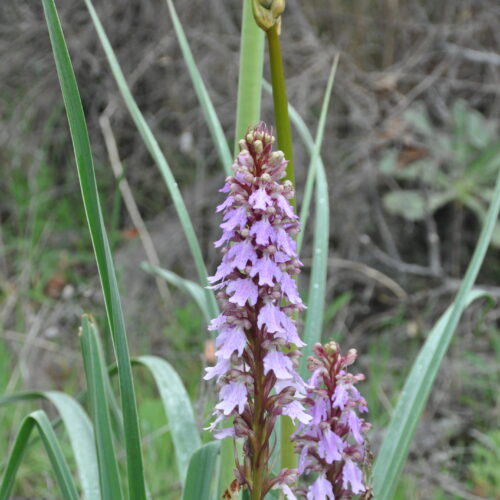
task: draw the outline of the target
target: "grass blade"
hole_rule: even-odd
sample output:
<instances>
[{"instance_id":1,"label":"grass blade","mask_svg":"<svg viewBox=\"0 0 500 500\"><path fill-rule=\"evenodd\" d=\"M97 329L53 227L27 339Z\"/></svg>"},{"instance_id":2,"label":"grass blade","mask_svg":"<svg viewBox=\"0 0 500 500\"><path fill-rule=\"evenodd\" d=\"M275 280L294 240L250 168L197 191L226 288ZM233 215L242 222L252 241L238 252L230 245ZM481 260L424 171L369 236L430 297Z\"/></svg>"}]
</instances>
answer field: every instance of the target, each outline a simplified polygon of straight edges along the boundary
<instances>
[{"instance_id":1,"label":"grass blade","mask_svg":"<svg viewBox=\"0 0 500 500\"><path fill-rule=\"evenodd\" d=\"M102 286L108 322L117 359L125 434L125 442L130 499L135 500L144 500L146 496L137 412L134 388L124 321L109 243L104 224L98 194L88 133L78 89L74 73L55 5L53 0L42 0L62 92L68 118L84 205Z\"/></svg>"},{"instance_id":2,"label":"grass blade","mask_svg":"<svg viewBox=\"0 0 500 500\"><path fill-rule=\"evenodd\" d=\"M2 481L0 485L0 500L7 500L10 496L14 483L15 477L30 437L31 432L35 426L39 432L55 473L56 481L61 491L62 496L64 500L78 500L79 497L67 463L61 450L59 443L48 418L43 411L37 410L26 417L22 423L9 457Z\"/></svg>"},{"instance_id":3,"label":"grass blade","mask_svg":"<svg viewBox=\"0 0 500 500\"><path fill-rule=\"evenodd\" d=\"M373 479L375 495L378 500L388 500L392 498L416 428L442 361L464 310L470 302L485 294L472 289L488 248L500 209L500 171L499 173L493 198L476 247L465 275L454 302L433 328L413 365L395 409L373 469Z\"/></svg>"},{"instance_id":4,"label":"grass blade","mask_svg":"<svg viewBox=\"0 0 500 500\"><path fill-rule=\"evenodd\" d=\"M106 371L100 356L96 330L87 315L83 315L82 321L81 342L91 415L93 419L95 431L95 438L99 471L99 477L103 498L110 498L117 499L123 498L120 482L118 465L112 437L111 423L104 379Z\"/></svg>"},{"instance_id":5,"label":"grass blade","mask_svg":"<svg viewBox=\"0 0 500 500\"><path fill-rule=\"evenodd\" d=\"M91 1L85 0L86 4L100 41L121 94L132 118L148 150L161 172L171 196L185 234L196 267L200 282L204 286L208 285L207 278L207 272L201 250L190 218L176 181L164 156L151 130L138 107L128 87L123 73L105 32ZM218 312L218 307L213 293L210 289L205 289L207 300Z\"/></svg>"},{"instance_id":6,"label":"grass blade","mask_svg":"<svg viewBox=\"0 0 500 500\"><path fill-rule=\"evenodd\" d=\"M210 304L207 302L205 293L203 289L199 284L187 279L183 278L171 271L157 267L147 262L143 262L141 266L145 271L165 279L168 283L190 295L199 307L203 314L207 323L217 315L217 311L210 310Z\"/></svg>"},{"instance_id":7,"label":"grass blade","mask_svg":"<svg viewBox=\"0 0 500 500\"><path fill-rule=\"evenodd\" d=\"M217 458L220 447L220 442L213 441L203 445L200 449L195 452L190 461L186 480L186 484L182 499L185 500L199 500L201 499L212 500L216 497L213 492L215 483L217 484L216 472Z\"/></svg>"},{"instance_id":8,"label":"grass blade","mask_svg":"<svg viewBox=\"0 0 500 500\"><path fill-rule=\"evenodd\" d=\"M264 53L264 44L265 36L263 30L258 27L254 19L253 14L251 0L244 0L242 19L238 89L236 121L234 153L235 157L239 153L238 141L244 137L249 127L258 122L260 118L262 81Z\"/></svg>"},{"instance_id":9,"label":"grass blade","mask_svg":"<svg viewBox=\"0 0 500 500\"><path fill-rule=\"evenodd\" d=\"M142 365L150 371L158 388L169 424L174 445L180 478L183 483L185 482L189 462L193 453L201 447L201 441L197 427L190 399L180 378L177 373L167 361L155 356L142 356L133 360L134 364Z\"/></svg>"},{"instance_id":10,"label":"grass blade","mask_svg":"<svg viewBox=\"0 0 500 500\"><path fill-rule=\"evenodd\" d=\"M179 19L172 0L167 0L168 7L173 23L176 34L193 86L201 107L214 142L216 146L220 160L227 175L231 175L232 171L231 167L233 160L221 125L203 81L202 77L198 69L189 45L188 41L181 23Z\"/></svg>"},{"instance_id":11,"label":"grass blade","mask_svg":"<svg viewBox=\"0 0 500 500\"><path fill-rule=\"evenodd\" d=\"M308 300L308 309L306 314L303 338L306 345L303 350L303 355L300 362L300 372L302 377L306 378L308 374L307 367L307 357L312 354L312 349L315 343L320 342L323 322L328 261L329 233L329 195L326 174L322 162L318 161L321 148L329 103L339 58L338 53L334 60L327 84L323 100L316 138L311 159L306 186L306 190L301 215L307 217L315 173L317 177L315 203L315 225L313 245L313 252ZM297 244L299 250L304 232L304 227L299 235Z\"/></svg>"},{"instance_id":12,"label":"grass blade","mask_svg":"<svg viewBox=\"0 0 500 500\"><path fill-rule=\"evenodd\" d=\"M317 164L317 169L315 225L313 245L313 252L308 299L308 307L305 320L303 340L306 344L303 348L300 363L300 373L303 378L308 376L307 363L307 358L311 355L314 344L321 341L323 321L328 261L329 239L329 195L326 175L322 165Z\"/></svg>"},{"instance_id":13,"label":"grass blade","mask_svg":"<svg viewBox=\"0 0 500 500\"><path fill-rule=\"evenodd\" d=\"M339 60L339 53L337 53L334 60L327 83L324 95L316 137L311 155L303 198L300 213L300 218L302 230L297 237L297 252L300 254L311 203L312 193L317 170L323 167L318 167L321 148L324 135L324 131L329 103L331 95Z\"/></svg>"},{"instance_id":14,"label":"grass blade","mask_svg":"<svg viewBox=\"0 0 500 500\"><path fill-rule=\"evenodd\" d=\"M56 408L68 434L76 463L84 500L93 500L101 497L97 464L97 457L94 442L94 435L92 425L87 415L79 403L71 397L61 392L55 391L29 391L0 397L0 405L29 400L43 398L51 402Z\"/></svg>"}]
</instances>

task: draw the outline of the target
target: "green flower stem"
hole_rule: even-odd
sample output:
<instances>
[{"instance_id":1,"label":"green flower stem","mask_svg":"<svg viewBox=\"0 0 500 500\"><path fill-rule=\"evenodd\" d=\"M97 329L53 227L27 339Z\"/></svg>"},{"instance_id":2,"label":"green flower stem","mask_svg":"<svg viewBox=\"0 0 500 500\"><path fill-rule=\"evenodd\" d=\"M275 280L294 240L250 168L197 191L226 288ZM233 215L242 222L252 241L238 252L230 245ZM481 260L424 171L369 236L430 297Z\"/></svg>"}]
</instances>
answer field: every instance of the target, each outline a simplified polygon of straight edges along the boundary
<instances>
[{"instance_id":1,"label":"green flower stem","mask_svg":"<svg viewBox=\"0 0 500 500\"><path fill-rule=\"evenodd\" d=\"M291 128L288 112L288 103L282 58L281 47L277 26L276 24L266 32L267 34L272 81L273 97L277 140L279 149L283 151L285 157L288 161L286 172L285 180L290 180L295 187L295 177L293 161L293 150ZM295 427L292 421L289 417L281 417L281 435L280 439L281 443L280 451L281 455L281 468L295 468L297 465L297 459L291 439L291 434L295 431ZM290 202L295 208L295 199L291 199Z\"/></svg>"},{"instance_id":2,"label":"green flower stem","mask_svg":"<svg viewBox=\"0 0 500 500\"><path fill-rule=\"evenodd\" d=\"M285 180L290 180L295 186L295 177L293 161L293 148L290 122L288 112L288 103L282 58L281 47L277 26L276 24L267 31L267 35L272 81L273 97L275 116L276 133L279 149L283 151L285 157L288 161L286 172ZM295 208L295 198L290 201Z\"/></svg>"},{"instance_id":3,"label":"green flower stem","mask_svg":"<svg viewBox=\"0 0 500 500\"><path fill-rule=\"evenodd\" d=\"M257 123L260 119L262 82L264 53L264 33L257 25L253 16L251 0L244 0L242 23L241 43L240 50L240 61L236 124L234 151L235 157L239 152L238 141L244 137L249 127Z\"/></svg>"}]
</instances>

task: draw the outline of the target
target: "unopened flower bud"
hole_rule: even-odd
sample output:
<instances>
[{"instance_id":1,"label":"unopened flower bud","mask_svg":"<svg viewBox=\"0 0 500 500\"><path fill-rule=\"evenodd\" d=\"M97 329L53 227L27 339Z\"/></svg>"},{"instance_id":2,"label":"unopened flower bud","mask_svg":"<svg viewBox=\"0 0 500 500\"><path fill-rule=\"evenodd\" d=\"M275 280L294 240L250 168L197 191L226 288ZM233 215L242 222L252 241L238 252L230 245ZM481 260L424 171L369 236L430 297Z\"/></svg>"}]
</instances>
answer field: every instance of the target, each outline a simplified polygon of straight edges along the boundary
<instances>
[{"instance_id":1,"label":"unopened flower bud","mask_svg":"<svg viewBox=\"0 0 500 500\"><path fill-rule=\"evenodd\" d=\"M253 142L253 146L254 150L257 154L261 154L263 151L263 145L261 140L258 139Z\"/></svg>"},{"instance_id":2,"label":"unopened flower bud","mask_svg":"<svg viewBox=\"0 0 500 500\"><path fill-rule=\"evenodd\" d=\"M277 165L281 163L283 161L284 157L284 153L281 151L276 151L271 154L271 155L269 163L273 165Z\"/></svg>"},{"instance_id":3,"label":"unopened flower bud","mask_svg":"<svg viewBox=\"0 0 500 500\"><path fill-rule=\"evenodd\" d=\"M284 10L285 6L285 0L252 0L252 6L255 20L258 26L265 31L267 31L276 24L280 22L280 17Z\"/></svg>"},{"instance_id":4,"label":"unopened flower bud","mask_svg":"<svg viewBox=\"0 0 500 500\"><path fill-rule=\"evenodd\" d=\"M327 354L332 355L337 353L338 351L338 345L336 342L332 341L324 345L324 349Z\"/></svg>"},{"instance_id":5,"label":"unopened flower bud","mask_svg":"<svg viewBox=\"0 0 500 500\"><path fill-rule=\"evenodd\" d=\"M355 349L350 349L344 359L344 366L348 366L355 362L355 361L357 357L357 350Z\"/></svg>"}]
</instances>

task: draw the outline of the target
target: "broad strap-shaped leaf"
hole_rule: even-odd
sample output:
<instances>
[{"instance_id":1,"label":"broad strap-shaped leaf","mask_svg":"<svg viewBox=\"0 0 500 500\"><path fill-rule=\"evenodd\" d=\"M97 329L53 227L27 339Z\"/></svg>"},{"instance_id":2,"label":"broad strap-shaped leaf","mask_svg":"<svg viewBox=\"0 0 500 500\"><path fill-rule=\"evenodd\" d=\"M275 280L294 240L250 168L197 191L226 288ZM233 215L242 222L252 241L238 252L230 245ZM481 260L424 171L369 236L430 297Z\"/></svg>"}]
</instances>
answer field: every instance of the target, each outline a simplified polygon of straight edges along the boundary
<instances>
[{"instance_id":1,"label":"broad strap-shaped leaf","mask_svg":"<svg viewBox=\"0 0 500 500\"><path fill-rule=\"evenodd\" d=\"M465 275L454 302L434 327L416 359L405 384L395 409L373 469L373 480L375 495L378 500L388 500L392 499L416 428L442 361L464 310L468 304L479 297L484 296L483 292L472 289L485 256L500 210L500 171L499 173L492 201L476 247Z\"/></svg>"},{"instance_id":2,"label":"broad strap-shaped leaf","mask_svg":"<svg viewBox=\"0 0 500 500\"><path fill-rule=\"evenodd\" d=\"M168 421L173 442L181 481L185 482L189 462L194 452L200 448L201 441L197 427L192 406L189 397L181 380L177 373L167 361L155 356L141 356L132 360L134 364L142 365L150 371L154 379L163 404L166 416Z\"/></svg>"},{"instance_id":3,"label":"broad strap-shaped leaf","mask_svg":"<svg viewBox=\"0 0 500 500\"><path fill-rule=\"evenodd\" d=\"M320 153L324 132L326 117L338 61L338 54L333 63L324 96L318 128L309 169L303 208L301 215L306 222L310 197L310 190L314 184L315 172L317 177L316 187L313 250L308 300L308 308L306 315L303 338L306 345L303 350L303 355L300 362L300 373L303 378L307 378L307 357L312 354L312 349L315 343L320 342L323 324L326 284L328 265L329 233L329 198L328 185L324 166L319 160ZM303 228L297 243L299 251L303 235Z\"/></svg>"},{"instance_id":4,"label":"broad strap-shaped leaf","mask_svg":"<svg viewBox=\"0 0 500 500\"><path fill-rule=\"evenodd\" d=\"M141 266L145 271L165 279L168 283L185 292L190 295L199 307L204 316L207 323L212 319L210 309L206 299L206 295L203 289L199 284L187 279L181 277L173 272L153 265L147 262L143 262Z\"/></svg>"},{"instance_id":5,"label":"broad strap-shaped leaf","mask_svg":"<svg viewBox=\"0 0 500 500\"><path fill-rule=\"evenodd\" d=\"M131 500L145 500L146 494L137 411L125 326L119 295L117 282L108 239L105 228L98 193L88 133L77 84L55 5L53 0L43 0L43 5L70 129L82 195L103 292L108 322L111 333L117 361L124 423L129 492Z\"/></svg>"},{"instance_id":6,"label":"broad strap-shaped leaf","mask_svg":"<svg viewBox=\"0 0 500 500\"><path fill-rule=\"evenodd\" d=\"M42 410L37 410L26 417L23 421L17 435L12 449L8 458L0 488L0 500L9 500L17 472L29 440L33 428L37 428L50 460L55 476L57 485L58 485L64 500L78 500L79 498L70 470L63 454L59 443L47 416Z\"/></svg>"},{"instance_id":7,"label":"broad strap-shaped leaf","mask_svg":"<svg viewBox=\"0 0 500 500\"><path fill-rule=\"evenodd\" d=\"M242 26L241 30L240 53L237 106L234 152L235 157L239 152L238 141L244 137L249 127L257 123L260 119L261 99L264 55L264 44L265 38L263 30L257 26L253 16L252 5L252 0L243 0Z\"/></svg>"},{"instance_id":8,"label":"broad strap-shaped leaf","mask_svg":"<svg viewBox=\"0 0 500 500\"><path fill-rule=\"evenodd\" d=\"M207 272L204 260L194 228L177 183L166 159L162 152L158 143L131 93L112 47L91 1L92 0L84 0L88 9L93 23L120 92L127 108L151 156L157 165L165 181L183 229L195 264L200 282L204 286L208 285L207 278ZM213 317L218 315L218 307L212 290L204 289Z\"/></svg>"},{"instance_id":9,"label":"broad strap-shaped leaf","mask_svg":"<svg viewBox=\"0 0 500 500\"><path fill-rule=\"evenodd\" d=\"M321 341L325 303L325 298L328 263L329 239L329 195L326 175L322 165L317 165L316 198L316 208L314 229L313 250L307 309L304 328L303 339L306 344L303 348L300 363L300 374L303 378L307 378L307 358L311 355L314 344Z\"/></svg>"},{"instance_id":10,"label":"broad strap-shaped leaf","mask_svg":"<svg viewBox=\"0 0 500 500\"><path fill-rule=\"evenodd\" d=\"M96 452L94 442L94 435L92 425L87 415L79 403L71 397L61 392L55 391L30 391L0 396L0 405L42 398L48 400L56 407L69 438L77 468L84 499L91 500L101 498Z\"/></svg>"},{"instance_id":11,"label":"broad strap-shaped leaf","mask_svg":"<svg viewBox=\"0 0 500 500\"><path fill-rule=\"evenodd\" d=\"M123 495L121 488L118 465L113 442L108 400L105 382L106 370L100 355L96 329L88 316L84 315L82 319L81 342L91 415L94 423L95 435L99 473L99 477L103 498L122 499Z\"/></svg>"},{"instance_id":12,"label":"broad strap-shaped leaf","mask_svg":"<svg viewBox=\"0 0 500 500\"><path fill-rule=\"evenodd\" d=\"M382 498L387 500L392 499L416 429L427 400L440 365L445 354L453 331L447 328L454 305L453 303L440 318L431 331L424 345L417 356L400 395L375 463L373 471L373 480L377 499ZM480 290L472 290L467 297L464 309L475 300L488 295Z\"/></svg>"},{"instance_id":13,"label":"broad strap-shaped leaf","mask_svg":"<svg viewBox=\"0 0 500 500\"><path fill-rule=\"evenodd\" d=\"M339 60L338 52L334 59L325 91L315 140L312 148L311 155L303 198L300 212L301 230L297 237L297 252L300 253L307 223L311 203L312 193L317 171L324 168L320 156L321 148L323 140L327 114L329 104ZM289 111L292 121L296 122L296 113ZM307 144L308 140L304 137L303 138ZM302 130L301 126L298 131Z\"/></svg>"},{"instance_id":14,"label":"broad strap-shaped leaf","mask_svg":"<svg viewBox=\"0 0 500 500\"><path fill-rule=\"evenodd\" d=\"M184 490L182 500L215 500L216 495L214 491L218 481L217 474L217 460L221 443L217 441L213 441L204 445L194 453L190 461Z\"/></svg>"},{"instance_id":15,"label":"broad strap-shaped leaf","mask_svg":"<svg viewBox=\"0 0 500 500\"><path fill-rule=\"evenodd\" d=\"M196 94L204 115L207 124L218 152L219 158L223 166L226 175L232 175L232 157L221 125L213 105L195 61L182 25L179 19L172 0L167 0L168 7L173 23L175 32Z\"/></svg>"}]
</instances>

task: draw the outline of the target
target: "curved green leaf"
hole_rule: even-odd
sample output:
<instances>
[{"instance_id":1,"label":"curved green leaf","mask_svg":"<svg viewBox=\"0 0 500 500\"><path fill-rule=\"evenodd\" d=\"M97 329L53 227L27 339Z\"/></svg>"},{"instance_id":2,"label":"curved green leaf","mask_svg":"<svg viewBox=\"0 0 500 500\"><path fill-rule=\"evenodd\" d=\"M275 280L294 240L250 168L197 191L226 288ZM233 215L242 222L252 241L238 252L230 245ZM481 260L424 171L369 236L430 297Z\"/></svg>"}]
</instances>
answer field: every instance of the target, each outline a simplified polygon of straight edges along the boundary
<instances>
[{"instance_id":1,"label":"curved green leaf","mask_svg":"<svg viewBox=\"0 0 500 500\"><path fill-rule=\"evenodd\" d=\"M232 163L232 157L221 125L213 105L195 61L183 28L179 19L172 0L167 0L168 7L173 23L177 38L197 96L214 142L217 148L219 158L227 175L231 175L232 171L231 167Z\"/></svg>"},{"instance_id":2,"label":"curved green leaf","mask_svg":"<svg viewBox=\"0 0 500 500\"><path fill-rule=\"evenodd\" d=\"M319 160L327 112L339 58L338 54L334 60L325 91L316 138L312 152L301 215L301 223L306 224L314 178L317 174L315 208L313 251L308 301L303 337L306 344L303 349L303 355L300 362L300 372L303 378L307 378L307 357L311 355L314 344L320 342L323 324L327 273L328 265L329 233L329 196L327 179L323 163ZM304 227L298 238L297 246L299 252L304 232Z\"/></svg>"},{"instance_id":3,"label":"curved green leaf","mask_svg":"<svg viewBox=\"0 0 500 500\"><path fill-rule=\"evenodd\" d=\"M43 5L70 129L82 195L103 292L107 317L117 361L124 423L128 481L131 500L145 500L146 494L137 411L125 326L111 252L100 205L87 128L75 76L54 2L54 0L43 0Z\"/></svg>"},{"instance_id":4,"label":"curved green leaf","mask_svg":"<svg viewBox=\"0 0 500 500\"><path fill-rule=\"evenodd\" d=\"M311 355L314 344L321 341L323 321L328 261L329 237L329 209L328 188L325 170L318 163L317 170L315 227L313 245L313 252L308 299L308 307L305 320L303 339L306 344L302 349L302 354L300 362L300 373L303 378L307 378L307 358Z\"/></svg>"},{"instance_id":5,"label":"curved green leaf","mask_svg":"<svg viewBox=\"0 0 500 500\"><path fill-rule=\"evenodd\" d=\"M33 428L36 427L39 432L53 468L57 482L64 500L78 500L79 496L67 463L63 455L61 448L47 416L43 411L37 410L26 417L23 421L16 437L14 444L9 456L2 481L0 485L0 500L7 500L10 496L14 483L16 475Z\"/></svg>"},{"instance_id":6,"label":"curved green leaf","mask_svg":"<svg viewBox=\"0 0 500 500\"><path fill-rule=\"evenodd\" d=\"M195 231L177 183L155 137L135 101L129 89L120 66L97 14L90 0L84 0L88 9L99 39L107 58L117 85L129 112L150 154L157 165L164 179L171 196L185 234L195 264L200 282L204 286L208 285L207 276L208 276L203 257ZM214 312L213 317L218 316L218 307L212 290L204 289L208 301L210 305L210 310Z\"/></svg>"},{"instance_id":7,"label":"curved green leaf","mask_svg":"<svg viewBox=\"0 0 500 500\"><path fill-rule=\"evenodd\" d=\"M87 415L79 403L71 397L61 392L55 391L30 391L12 394L0 397L0 406L6 404L33 399L44 398L51 402L56 408L68 434L76 463L84 499L93 500L101 497L97 464L97 457L94 442L94 435L91 423Z\"/></svg>"},{"instance_id":8,"label":"curved green leaf","mask_svg":"<svg viewBox=\"0 0 500 500\"><path fill-rule=\"evenodd\" d=\"M339 60L338 52L334 59L328 80L324 95L316 137L314 144L312 148L311 155L300 214L301 230L297 237L297 252L300 254L306 226L309 214L313 188L317 170L325 168L320 160L320 153L323 140L328 108ZM291 112L292 121L297 121Z\"/></svg>"},{"instance_id":9,"label":"curved green leaf","mask_svg":"<svg viewBox=\"0 0 500 500\"><path fill-rule=\"evenodd\" d=\"M240 51L240 59L238 85L238 90L234 155L239 153L238 141L244 137L249 127L258 122L260 118L262 81L264 53L264 40L265 38L263 30L258 27L253 17L252 4L251 0L244 0L243 5Z\"/></svg>"},{"instance_id":10,"label":"curved green leaf","mask_svg":"<svg viewBox=\"0 0 500 500\"><path fill-rule=\"evenodd\" d=\"M217 472L217 460L220 447L220 442L214 441L204 445L194 453L190 461L184 490L182 500L214 500L215 496L214 487L217 483L216 470Z\"/></svg>"},{"instance_id":11,"label":"curved green leaf","mask_svg":"<svg viewBox=\"0 0 500 500\"><path fill-rule=\"evenodd\" d=\"M92 418L94 423L100 484L103 498L119 499L123 497L120 483L119 470L112 438L111 422L105 384L105 376L106 370L100 356L96 330L86 314L82 319L81 344L88 390L88 396Z\"/></svg>"},{"instance_id":12,"label":"curved green leaf","mask_svg":"<svg viewBox=\"0 0 500 500\"><path fill-rule=\"evenodd\" d=\"M416 428L442 361L464 310L470 302L485 294L480 291L471 290L473 286L490 242L500 210L500 171L499 173L492 202L473 255L455 300L433 328L413 365L395 409L373 469L373 479L375 495L378 500L388 500L392 498Z\"/></svg>"},{"instance_id":13,"label":"curved green leaf","mask_svg":"<svg viewBox=\"0 0 500 500\"><path fill-rule=\"evenodd\" d=\"M162 400L174 444L179 473L182 483L185 480L190 459L193 454L201 445L201 440L198 431L190 399L180 378L177 373L167 361L155 356L141 356L132 360L136 364L146 367L152 374Z\"/></svg>"}]
</instances>

